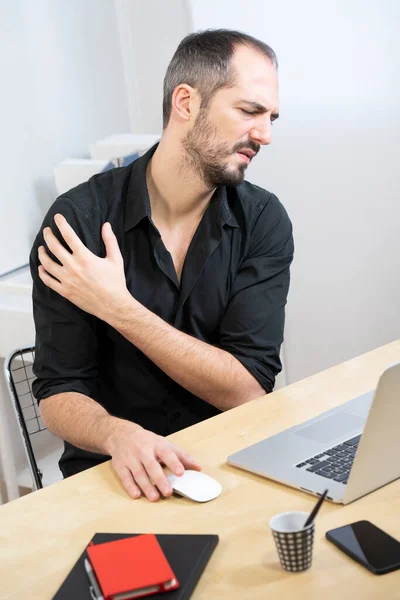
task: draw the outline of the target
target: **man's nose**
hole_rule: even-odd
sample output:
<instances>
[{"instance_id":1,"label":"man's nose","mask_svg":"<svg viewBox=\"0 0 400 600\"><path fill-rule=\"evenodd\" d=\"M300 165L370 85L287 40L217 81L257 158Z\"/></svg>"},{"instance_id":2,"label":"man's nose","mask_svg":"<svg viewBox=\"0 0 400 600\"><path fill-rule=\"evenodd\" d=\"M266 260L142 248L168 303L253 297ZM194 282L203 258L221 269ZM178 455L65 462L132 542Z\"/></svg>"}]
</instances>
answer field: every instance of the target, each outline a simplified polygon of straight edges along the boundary
<instances>
[{"instance_id":1,"label":"man's nose","mask_svg":"<svg viewBox=\"0 0 400 600\"><path fill-rule=\"evenodd\" d=\"M272 140L272 125L269 116L262 123L260 122L257 126L253 128L250 134L251 139L257 143L261 145L269 145Z\"/></svg>"}]
</instances>

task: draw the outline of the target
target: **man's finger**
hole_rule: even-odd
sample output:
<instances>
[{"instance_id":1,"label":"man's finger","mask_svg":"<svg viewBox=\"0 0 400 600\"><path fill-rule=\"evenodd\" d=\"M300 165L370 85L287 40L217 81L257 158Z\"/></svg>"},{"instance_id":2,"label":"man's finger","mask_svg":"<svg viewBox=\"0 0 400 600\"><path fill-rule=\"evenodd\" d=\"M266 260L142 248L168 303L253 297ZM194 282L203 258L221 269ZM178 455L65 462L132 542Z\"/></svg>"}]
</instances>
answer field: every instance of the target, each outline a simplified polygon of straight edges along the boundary
<instances>
[{"instance_id":1,"label":"man's finger","mask_svg":"<svg viewBox=\"0 0 400 600\"><path fill-rule=\"evenodd\" d=\"M52 231L50 227L46 227L43 231L43 236L45 241L48 248L56 258L60 261L62 265L66 265L71 258L71 255L59 241L56 237Z\"/></svg>"},{"instance_id":2,"label":"man's finger","mask_svg":"<svg viewBox=\"0 0 400 600\"><path fill-rule=\"evenodd\" d=\"M184 465L185 469L190 469L199 471L203 468L202 467L198 461L190 454L186 451L174 446L173 446L176 453L182 464Z\"/></svg>"},{"instance_id":3,"label":"man's finger","mask_svg":"<svg viewBox=\"0 0 400 600\"><path fill-rule=\"evenodd\" d=\"M118 241L111 227L110 223L106 222L102 228L102 237L105 245L107 258L111 259L114 262L121 262L123 261L120 249L118 243Z\"/></svg>"},{"instance_id":4,"label":"man's finger","mask_svg":"<svg viewBox=\"0 0 400 600\"><path fill-rule=\"evenodd\" d=\"M179 457L177 451L179 449L169 444L163 444L158 450L158 459L165 464L166 467L173 473L178 476L184 475L185 468Z\"/></svg>"},{"instance_id":5,"label":"man's finger","mask_svg":"<svg viewBox=\"0 0 400 600\"><path fill-rule=\"evenodd\" d=\"M58 264L50 258L45 249L43 245L38 248L38 257L41 264L47 273L51 275L61 281L62 269L64 268Z\"/></svg>"},{"instance_id":6,"label":"man's finger","mask_svg":"<svg viewBox=\"0 0 400 600\"><path fill-rule=\"evenodd\" d=\"M150 501L155 501L159 500L159 494L155 487L151 482L147 473L144 468L142 464L137 463L131 467L129 467L135 482L143 492Z\"/></svg>"},{"instance_id":7,"label":"man's finger","mask_svg":"<svg viewBox=\"0 0 400 600\"><path fill-rule=\"evenodd\" d=\"M130 471L127 467L123 467L120 469L115 469L117 474L121 481L124 487L128 493L132 498L137 499L142 495L139 488L135 483L132 475Z\"/></svg>"},{"instance_id":8,"label":"man's finger","mask_svg":"<svg viewBox=\"0 0 400 600\"><path fill-rule=\"evenodd\" d=\"M89 252L89 251L80 239L72 228L68 223L64 216L60 214L56 214L54 217L54 220L62 236L73 253L80 252Z\"/></svg>"},{"instance_id":9,"label":"man's finger","mask_svg":"<svg viewBox=\"0 0 400 600\"><path fill-rule=\"evenodd\" d=\"M157 487L160 492L166 497L172 495L172 487L165 474L161 466L158 461L152 457L147 460L148 461L144 460L144 466L151 480Z\"/></svg>"},{"instance_id":10,"label":"man's finger","mask_svg":"<svg viewBox=\"0 0 400 600\"><path fill-rule=\"evenodd\" d=\"M61 283L48 274L46 272L43 266L41 264L38 268L38 273L40 278L46 286L55 291L62 296L63 296L63 288Z\"/></svg>"}]
</instances>

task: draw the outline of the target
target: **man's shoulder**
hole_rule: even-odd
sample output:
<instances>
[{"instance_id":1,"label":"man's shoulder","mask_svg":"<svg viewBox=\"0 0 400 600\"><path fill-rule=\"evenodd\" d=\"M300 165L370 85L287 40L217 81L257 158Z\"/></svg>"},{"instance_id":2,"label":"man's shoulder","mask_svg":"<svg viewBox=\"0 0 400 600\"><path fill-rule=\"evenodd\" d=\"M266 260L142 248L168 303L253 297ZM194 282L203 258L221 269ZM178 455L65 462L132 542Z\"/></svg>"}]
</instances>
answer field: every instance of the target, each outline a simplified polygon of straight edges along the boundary
<instances>
[{"instance_id":1,"label":"man's shoulder","mask_svg":"<svg viewBox=\"0 0 400 600\"><path fill-rule=\"evenodd\" d=\"M231 207L235 212L239 210L242 214L246 221L251 223L260 219L271 221L284 219L289 225L290 221L286 209L275 194L255 184L249 182L245 180L239 185L230 189L230 194L228 191L229 202Z\"/></svg>"},{"instance_id":2,"label":"man's shoulder","mask_svg":"<svg viewBox=\"0 0 400 600\"><path fill-rule=\"evenodd\" d=\"M76 233L87 247L93 252L99 255L104 253L103 243L101 237L101 227L106 220L111 222L114 232L118 231L117 223L124 218L123 204L126 200L126 191L128 186L130 174L130 165L126 167L121 167L97 174L92 177L87 181L78 185L59 196L49 208L45 216L41 227L34 243L34 248L42 242L42 230L48 226L54 228L54 216L58 213L62 214Z\"/></svg>"},{"instance_id":3,"label":"man's shoulder","mask_svg":"<svg viewBox=\"0 0 400 600\"><path fill-rule=\"evenodd\" d=\"M289 255L293 254L293 235L292 224L285 208L275 194L245 180L243 183L236 187L236 195L231 207L237 218L238 223L248 242L248 253L268 253L275 252L277 248Z\"/></svg>"},{"instance_id":4,"label":"man's shoulder","mask_svg":"<svg viewBox=\"0 0 400 600\"><path fill-rule=\"evenodd\" d=\"M132 165L114 168L94 175L88 180L74 187L62 194L62 199L68 199L80 209L83 213L88 214L93 212L93 210L100 210L109 208L112 203L122 201L130 176Z\"/></svg>"}]
</instances>

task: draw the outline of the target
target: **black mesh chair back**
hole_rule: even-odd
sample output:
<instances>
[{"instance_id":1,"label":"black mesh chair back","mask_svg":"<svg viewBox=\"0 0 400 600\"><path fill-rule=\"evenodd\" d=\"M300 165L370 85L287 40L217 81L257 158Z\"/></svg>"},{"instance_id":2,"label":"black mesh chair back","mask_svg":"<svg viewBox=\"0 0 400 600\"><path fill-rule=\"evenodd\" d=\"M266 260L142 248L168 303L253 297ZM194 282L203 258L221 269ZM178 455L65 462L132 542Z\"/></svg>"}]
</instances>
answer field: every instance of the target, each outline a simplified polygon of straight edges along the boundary
<instances>
[{"instance_id":1,"label":"black mesh chair back","mask_svg":"<svg viewBox=\"0 0 400 600\"><path fill-rule=\"evenodd\" d=\"M31 437L41 431L46 429L41 419L37 402L32 393L32 382L35 378L32 369L34 358L34 347L29 346L14 351L5 361L4 366L6 380L13 403L19 426L33 482L34 489L39 489L43 487L42 480L43 474L39 468L37 463L31 441Z\"/></svg>"}]
</instances>

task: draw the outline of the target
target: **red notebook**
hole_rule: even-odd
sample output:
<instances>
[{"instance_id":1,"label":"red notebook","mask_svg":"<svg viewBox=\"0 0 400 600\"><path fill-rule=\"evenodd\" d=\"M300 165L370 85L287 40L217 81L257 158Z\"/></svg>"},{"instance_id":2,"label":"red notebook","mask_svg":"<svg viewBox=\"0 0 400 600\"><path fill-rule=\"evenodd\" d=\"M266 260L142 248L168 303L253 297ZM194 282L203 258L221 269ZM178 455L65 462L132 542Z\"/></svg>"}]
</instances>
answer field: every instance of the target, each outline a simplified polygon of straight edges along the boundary
<instances>
[{"instance_id":1,"label":"red notebook","mask_svg":"<svg viewBox=\"0 0 400 600\"><path fill-rule=\"evenodd\" d=\"M139 598L166 591L172 591L180 586L174 574L155 535L150 533L137 536L94 545L88 545L87 552L93 569L105 600L128 600L132 598Z\"/></svg>"}]
</instances>

